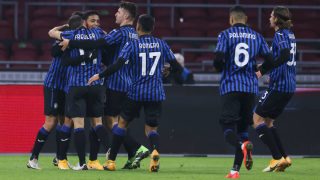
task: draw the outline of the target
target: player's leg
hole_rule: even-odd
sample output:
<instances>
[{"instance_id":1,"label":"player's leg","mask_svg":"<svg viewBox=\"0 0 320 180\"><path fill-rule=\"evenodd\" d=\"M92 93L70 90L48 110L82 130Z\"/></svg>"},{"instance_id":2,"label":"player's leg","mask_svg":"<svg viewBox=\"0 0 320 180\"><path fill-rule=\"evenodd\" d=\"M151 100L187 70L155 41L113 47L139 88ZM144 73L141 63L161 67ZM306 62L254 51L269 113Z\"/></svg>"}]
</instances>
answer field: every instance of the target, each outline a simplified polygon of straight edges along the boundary
<instances>
[{"instance_id":1,"label":"player's leg","mask_svg":"<svg viewBox=\"0 0 320 180\"><path fill-rule=\"evenodd\" d=\"M68 103L67 112L69 117L71 117L74 125L74 134L73 132L74 138L75 148L77 152L79 160L79 164L72 169L76 170L87 170L85 154L85 148L86 140L84 126L84 118L86 115L86 109L87 111L86 104L87 106L85 97L87 93L87 91L86 87L70 87L69 92L67 98L67 105Z\"/></svg>"},{"instance_id":2,"label":"player's leg","mask_svg":"<svg viewBox=\"0 0 320 180\"><path fill-rule=\"evenodd\" d=\"M57 120L58 122L56 126L56 143L57 147L56 152L56 156L53 160L53 164L56 166L58 166L58 161L61 160L60 144L61 134L61 128L63 127L64 121L65 99L65 95L64 91L60 90L59 90L57 94L57 100L58 104L57 113Z\"/></svg>"},{"instance_id":3,"label":"player's leg","mask_svg":"<svg viewBox=\"0 0 320 180\"><path fill-rule=\"evenodd\" d=\"M157 131L157 127L158 129L159 122L158 122L160 118L162 110L162 103L160 102L144 102L145 122L145 132L147 137L148 137L151 147L151 152L152 150L149 171L152 172L158 172L158 171L160 167L160 163L159 158L160 160L159 149L159 134ZM146 157L141 157L144 158Z\"/></svg>"},{"instance_id":4,"label":"player's leg","mask_svg":"<svg viewBox=\"0 0 320 180\"><path fill-rule=\"evenodd\" d=\"M100 163L97 157L99 151L100 145L101 143L103 146L104 152L106 153L108 149L107 143L106 138L107 140L107 133L105 128L102 123L102 119L104 107L105 95L105 88L102 86L98 85L96 86L92 86L88 87L87 104L87 116L92 117L91 119L91 123L92 127L90 130L89 136L90 142L90 153L89 160L87 164L88 168L90 169L103 170L103 166Z\"/></svg>"},{"instance_id":5,"label":"player's leg","mask_svg":"<svg viewBox=\"0 0 320 180\"><path fill-rule=\"evenodd\" d=\"M274 111L277 103L276 102L277 97L274 91L269 91L267 90L260 98L254 114L253 117L254 124L253 126L255 129L257 133L259 138L261 139L264 144L266 144L269 149L271 153L273 158L270 162L268 167L263 170L265 172L270 172L274 171L277 167L281 167L285 166L286 163L280 152L275 140L275 139L271 131L268 127L266 123L268 117L273 116Z\"/></svg>"},{"instance_id":6,"label":"player's leg","mask_svg":"<svg viewBox=\"0 0 320 180\"><path fill-rule=\"evenodd\" d=\"M115 127L116 127L118 123L119 115L120 114L126 100L126 94L127 93L114 91L107 89L106 94L107 94L105 110L105 113L108 126L111 130ZM123 165L123 169L128 169L137 168L138 166L133 167L132 164L134 160L139 153L147 153L145 152L149 150L147 148L143 146L133 138L131 134L127 132L123 143L124 147L128 154L128 159L124 166Z\"/></svg>"},{"instance_id":7,"label":"player's leg","mask_svg":"<svg viewBox=\"0 0 320 180\"><path fill-rule=\"evenodd\" d=\"M112 128L112 134L113 134L110 152L108 159L108 161L104 164L104 168L107 170L114 171L116 168L115 164L115 160L121 145L123 142L126 135L126 130L129 122L133 120L135 116L136 112L140 111L141 104L137 102L130 99L127 99L125 103L124 102L124 107L121 113L118 124Z\"/></svg>"},{"instance_id":8,"label":"player's leg","mask_svg":"<svg viewBox=\"0 0 320 180\"><path fill-rule=\"evenodd\" d=\"M276 99L277 105L274 110L271 118L267 118L266 121L265 121L272 134L274 138L278 148L282 156L287 162L287 167L291 166L292 162L291 158L289 157L288 156L283 145L280 137L277 131L277 129L274 125L274 122L277 117L284 111L284 109L289 102L293 95L293 93L284 93L276 92L277 101ZM283 170L284 172L284 169L280 169L282 171ZM276 169L276 170L280 170L278 169Z\"/></svg>"},{"instance_id":9,"label":"player's leg","mask_svg":"<svg viewBox=\"0 0 320 180\"><path fill-rule=\"evenodd\" d=\"M63 125L61 126L59 134L59 153L58 168L62 170L66 170L70 168L70 166L67 159L67 152L69 147L71 136L71 132L73 125L72 119L65 116L64 119Z\"/></svg>"},{"instance_id":10,"label":"player's leg","mask_svg":"<svg viewBox=\"0 0 320 180\"><path fill-rule=\"evenodd\" d=\"M57 99L57 92L56 90L52 88L44 87L44 106L45 122L41 128L39 130L35 139L32 151L32 153L27 164L27 168L39 169L38 160L40 152L44 145L46 141L49 134L56 124L57 122L57 106L58 108Z\"/></svg>"},{"instance_id":11,"label":"player's leg","mask_svg":"<svg viewBox=\"0 0 320 180\"><path fill-rule=\"evenodd\" d=\"M49 134L56 124L56 120L57 121L55 116L46 116L44 125L40 128L38 132L35 140L34 143L31 155L27 164L28 169L29 168L36 169L40 169L38 162L40 152L42 149L47 139Z\"/></svg>"},{"instance_id":12,"label":"player's leg","mask_svg":"<svg viewBox=\"0 0 320 180\"><path fill-rule=\"evenodd\" d=\"M253 146L252 142L249 141L248 132L248 127L253 125L253 112L255 101L255 94L249 93L243 93L242 97L241 98L241 110L240 108L241 116L241 121L238 122L237 126L237 130L238 136L243 144L242 145L241 147L243 156L243 162L247 170L251 170L253 163L252 154Z\"/></svg>"},{"instance_id":13,"label":"player's leg","mask_svg":"<svg viewBox=\"0 0 320 180\"><path fill-rule=\"evenodd\" d=\"M234 167L240 165L242 161L242 152L241 148L242 142L238 136L236 132L236 126L241 119L240 115L241 101L241 97L242 93L230 93L222 96L221 95L222 107L222 112L219 121L220 125L222 128L224 135L226 141L235 148L235 162L237 164L233 166L230 171L226 178L238 178L239 176L239 168L241 167Z\"/></svg>"}]
</instances>

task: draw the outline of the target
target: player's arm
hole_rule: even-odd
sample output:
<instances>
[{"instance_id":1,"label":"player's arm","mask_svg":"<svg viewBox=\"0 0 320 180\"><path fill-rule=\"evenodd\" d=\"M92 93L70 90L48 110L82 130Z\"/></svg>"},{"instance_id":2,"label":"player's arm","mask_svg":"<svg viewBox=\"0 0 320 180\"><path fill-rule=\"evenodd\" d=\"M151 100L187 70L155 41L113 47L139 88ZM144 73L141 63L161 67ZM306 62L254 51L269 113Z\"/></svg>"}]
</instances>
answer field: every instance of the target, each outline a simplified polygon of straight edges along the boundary
<instances>
[{"instance_id":1,"label":"player's arm","mask_svg":"<svg viewBox=\"0 0 320 180\"><path fill-rule=\"evenodd\" d=\"M183 67L180 65L176 59L172 60L169 61L170 67L170 73L173 73L173 76L175 80L178 84L182 84L188 79L184 79L183 73L184 71Z\"/></svg>"},{"instance_id":2,"label":"player's arm","mask_svg":"<svg viewBox=\"0 0 320 180\"><path fill-rule=\"evenodd\" d=\"M94 52L90 52L84 51L81 53L80 52L80 56L74 57L73 58L70 56L70 52L68 49L62 56L62 65L67 66L76 66L82 63L83 62L89 63L93 61L97 56L98 55Z\"/></svg>"},{"instance_id":3,"label":"player's arm","mask_svg":"<svg viewBox=\"0 0 320 180\"><path fill-rule=\"evenodd\" d=\"M102 38L101 38L97 40L64 40L66 39L62 40L66 42L69 41L69 43L68 43L70 48L88 49L95 49L106 46L108 45L104 39Z\"/></svg>"},{"instance_id":4,"label":"player's arm","mask_svg":"<svg viewBox=\"0 0 320 180\"><path fill-rule=\"evenodd\" d=\"M264 58L265 59L263 64L258 68L261 74L262 75L263 75L273 69L278 67L283 64L287 62L290 57L290 50L286 48L280 51L280 54L278 58L274 60L272 59L272 55L270 54L265 55Z\"/></svg>"},{"instance_id":5,"label":"player's arm","mask_svg":"<svg viewBox=\"0 0 320 180\"><path fill-rule=\"evenodd\" d=\"M213 62L213 65L217 71L218 72L222 72L223 68L225 65L224 59L225 55L223 52L219 52L219 51L215 53L215 58Z\"/></svg>"},{"instance_id":6,"label":"player's arm","mask_svg":"<svg viewBox=\"0 0 320 180\"><path fill-rule=\"evenodd\" d=\"M213 65L218 72L222 72L223 69L225 65L225 53L227 50L227 46L228 42L225 34L223 33L225 32L221 32L218 36L218 40L217 45L215 51L215 58L213 62Z\"/></svg>"},{"instance_id":7,"label":"player's arm","mask_svg":"<svg viewBox=\"0 0 320 180\"><path fill-rule=\"evenodd\" d=\"M109 66L102 72L98 74L96 74L89 79L88 84L89 85L93 82L102 78L107 77L118 71L125 63L127 61L123 58L118 58L118 60L113 64Z\"/></svg>"},{"instance_id":8,"label":"player's arm","mask_svg":"<svg viewBox=\"0 0 320 180\"><path fill-rule=\"evenodd\" d=\"M48 32L49 37L54 38L60 40L62 40L61 35L62 31L60 30L64 28L69 25L62 25L60 26L55 27Z\"/></svg>"},{"instance_id":9,"label":"player's arm","mask_svg":"<svg viewBox=\"0 0 320 180\"><path fill-rule=\"evenodd\" d=\"M115 37L116 34L114 32L110 32L112 33L106 35L102 38L100 38L97 40L72 40L64 39L61 44L63 47L67 47L84 49L95 49L103 47L108 47L108 46L113 44L118 40L119 40L118 36Z\"/></svg>"}]
</instances>

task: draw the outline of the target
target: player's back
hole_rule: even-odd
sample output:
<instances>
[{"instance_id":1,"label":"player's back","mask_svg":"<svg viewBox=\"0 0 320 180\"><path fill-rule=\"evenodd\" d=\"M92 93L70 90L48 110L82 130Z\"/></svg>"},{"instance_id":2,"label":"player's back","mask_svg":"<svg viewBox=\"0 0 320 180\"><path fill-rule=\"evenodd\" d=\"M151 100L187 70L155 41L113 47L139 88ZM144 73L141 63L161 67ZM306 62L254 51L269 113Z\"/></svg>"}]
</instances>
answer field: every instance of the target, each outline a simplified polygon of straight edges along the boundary
<instances>
[{"instance_id":1,"label":"player's back","mask_svg":"<svg viewBox=\"0 0 320 180\"><path fill-rule=\"evenodd\" d=\"M220 89L220 94L225 94L231 92L237 92L258 93L258 82L257 77L255 73L256 67L256 56L260 55L269 54L269 49L265 41L261 35L247 26L243 24L235 24L235 25L227 29L219 34L219 38L217 46L216 51L223 52L225 56L225 66L222 73Z\"/></svg>"},{"instance_id":2,"label":"player's back","mask_svg":"<svg viewBox=\"0 0 320 180\"><path fill-rule=\"evenodd\" d=\"M277 59L280 55L281 50L286 48L290 49L290 57L285 63L278 67L274 69L270 72L270 83L269 87L270 89L282 92L291 93L295 91L296 85L296 60L295 62L296 54L296 41L294 33L291 30L287 29L280 29L275 33L272 45L273 60Z\"/></svg>"},{"instance_id":3,"label":"player's back","mask_svg":"<svg viewBox=\"0 0 320 180\"><path fill-rule=\"evenodd\" d=\"M118 57L120 52L126 43L138 39L138 36L135 29L132 25L125 25L111 31L105 38L110 47L109 46L109 51L107 52L108 56L108 64L112 64L116 61ZM126 66L122 68L117 72L109 77L106 81L106 86L110 89L122 92L124 92L128 91L128 89L131 83L131 81L127 71L128 71L127 67Z\"/></svg>"},{"instance_id":4,"label":"player's back","mask_svg":"<svg viewBox=\"0 0 320 180\"><path fill-rule=\"evenodd\" d=\"M98 50L97 58L95 59L90 63L82 62L81 64L74 66L69 66L68 70L70 71L70 76L68 84L70 86L87 86L87 82L89 78L95 74L100 72L101 70L101 50ZM96 40L103 37L104 36L104 32L99 28L93 28L89 29L84 27L82 27L78 29L67 33L71 33L74 35L73 39L76 40ZM74 48L76 49L71 49L69 53L71 58L75 58L79 56L84 53L84 49L78 49ZM100 81L98 81L93 83L93 85L100 84Z\"/></svg>"},{"instance_id":5,"label":"player's back","mask_svg":"<svg viewBox=\"0 0 320 180\"><path fill-rule=\"evenodd\" d=\"M56 52L58 46L59 48L61 47L57 45L61 42L57 40L56 40L52 46L54 46L51 48L55 48L54 55L53 55L51 64L45 78L44 82L44 86L61 90L65 90L64 89L67 84L67 79L68 81L67 74L67 66L62 65L61 61L62 50L58 50L61 52ZM66 38L70 39L73 37L71 36L67 37L63 37Z\"/></svg>"},{"instance_id":6,"label":"player's back","mask_svg":"<svg viewBox=\"0 0 320 180\"><path fill-rule=\"evenodd\" d=\"M171 51L166 43L162 40L154 37L150 35L144 35L140 36L138 40L131 43L133 49L132 50L130 65L130 72L132 76L132 85L130 89L128 94L129 98L139 101L161 101L165 99L165 95L163 87L162 78L162 72L161 72L165 62L166 61L172 60Z\"/></svg>"}]
</instances>

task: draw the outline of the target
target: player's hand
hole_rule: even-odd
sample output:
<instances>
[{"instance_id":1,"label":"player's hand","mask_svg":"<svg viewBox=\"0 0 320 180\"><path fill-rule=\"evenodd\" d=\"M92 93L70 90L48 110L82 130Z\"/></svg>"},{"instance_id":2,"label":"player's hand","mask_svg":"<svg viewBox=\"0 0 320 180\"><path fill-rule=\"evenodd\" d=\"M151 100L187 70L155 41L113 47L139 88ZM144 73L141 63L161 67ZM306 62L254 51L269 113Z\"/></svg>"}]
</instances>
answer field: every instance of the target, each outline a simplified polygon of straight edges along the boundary
<instances>
[{"instance_id":1,"label":"player's hand","mask_svg":"<svg viewBox=\"0 0 320 180\"><path fill-rule=\"evenodd\" d=\"M62 49L60 50L65 51L66 48L68 47L69 43L70 40L68 39L64 39L63 37L63 41L62 41L58 44L63 47L60 48Z\"/></svg>"},{"instance_id":2,"label":"player's hand","mask_svg":"<svg viewBox=\"0 0 320 180\"><path fill-rule=\"evenodd\" d=\"M99 74L96 74L94 75L89 79L87 84L89 85L93 84L91 83L93 82L100 79L99 76Z\"/></svg>"},{"instance_id":3,"label":"player's hand","mask_svg":"<svg viewBox=\"0 0 320 180\"><path fill-rule=\"evenodd\" d=\"M165 64L164 66L164 70L163 68L162 73L164 77L168 77L170 74L170 64Z\"/></svg>"},{"instance_id":4,"label":"player's hand","mask_svg":"<svg viewBox=\"0 0 320 180\"><path fill-rule=\"evenodd\" d=\"M255 72L257 77L259 78L263 76L262 75L260 71L256 71L258 72Z\"/></svg>"}]
</instances>

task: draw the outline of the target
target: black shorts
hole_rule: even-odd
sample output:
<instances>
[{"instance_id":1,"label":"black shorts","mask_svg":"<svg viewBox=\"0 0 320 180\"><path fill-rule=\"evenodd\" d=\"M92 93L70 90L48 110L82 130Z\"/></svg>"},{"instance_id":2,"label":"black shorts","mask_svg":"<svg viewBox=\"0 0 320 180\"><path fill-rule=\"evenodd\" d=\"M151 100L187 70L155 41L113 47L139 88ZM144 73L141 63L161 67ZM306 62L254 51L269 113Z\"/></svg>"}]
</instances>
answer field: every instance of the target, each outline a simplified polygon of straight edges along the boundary
<instances>
[{"instance_id":1,"label":"black shorts","mask_svg":"<svg viewBox=\"0 0 320 180\"><path fill-rule=\"evenodd\" d=\"M255 109L255 113L264 118L268 118L275 119L282 113L285 107L288 103L292 97L294 93L283 93L278 91L270 90L266 90L261 96L257 105Z\"/></svg>"},{"instance_id":2,"label":"black shorts","mask_svg":"<svg viewBox=\"0 0 320 180\"><path fill-rule=\"evenodd\" d=\"M249 93L236 92L232 92L221 96L222 104L222 111L220 119L220 124L225 125L223 126L233 125L235 124L246 129L247 126L253 124L253 111L255 99L255 94Z\"/></svg>"},{"instance_id":3,"label":"black shorts","mask_svg":"<svg viewBox=\"0 0 320 180\"><path fill-rule=\"evenodd\" d=\"M159 120L161 116L162 108L162 103L161 101L157 102L147 102L135 101L131 99L127 98L124 104L123 110L122 110L120 115L127 121L129 122L131 121L136 117L137 117L142 107L144 108L145 120L145 124L152 127L157 127L159 124Z\"/></svg>"},{"instance_id":4,"label":"black shorts","mask_svg":"<svg viewBox=\"0 0 320 180\"><path fill-rule=\"evenodd\" d=\"M70 87L69 92L66 99L67 99L67 116L72 118L75 117L102 117L103 115L103 110L105 99L105 90L104 86L98 85L94 86L72 87Z\"/></svg>"},{"instance_id":5,"label":"black shorts","mask_svg":"<svg viewBox=\"0 0 320 180\"><path fill-rule=\"evenodd\" d=\"M120 113L122 109L127 96L127 93L125 92L120 92L109 89L106 89L106 100L104 110L104 115L107 116L118 116Z\"/></svg>"},{"instance_id":6,"label":"black shorts","mask_svg":"<svg viewBox=\"0 0 320 180\"><path fill-rule=\"evenodd\" d=\"M65 99L65 95L64 91L52 88L46 87L44 85L44 114L48 116L51 115L56 116L60 115L64 115Z\"/></svg>"}]
</instances>

